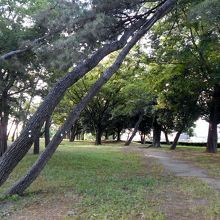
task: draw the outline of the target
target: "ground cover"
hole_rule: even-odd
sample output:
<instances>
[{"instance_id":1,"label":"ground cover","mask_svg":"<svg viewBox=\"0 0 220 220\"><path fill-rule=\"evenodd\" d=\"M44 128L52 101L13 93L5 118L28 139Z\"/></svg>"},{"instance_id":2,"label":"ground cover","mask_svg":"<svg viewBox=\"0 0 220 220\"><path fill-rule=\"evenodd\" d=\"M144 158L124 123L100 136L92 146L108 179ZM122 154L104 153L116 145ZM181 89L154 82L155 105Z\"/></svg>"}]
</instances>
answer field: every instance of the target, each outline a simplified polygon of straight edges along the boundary
<instances>
[{"instance_id":1,"label":"ground cover","mask_svg":"<svg viewBox=\"0 0 220 220\"><path fill-rule=\"evenodd\" d=\"M6 198L2 194L8 187L13 182L31 165L36 158L33 154L28 154L15 170L7 183L1 188L0 215L0 219L28 219L31 215L31 219L157 219L216 219L220 218L220 203L219 194L204 183L194 178L188 178L176 177L165 172L162 166L153 158L144 158L138 151L134 150L136 145L131 148L124 148L122 143L116 144L110 143L97 147L90 143L86 142L69 143L64 141L41 175L27 191L24 196L14 196Z\"/></svg>"}]
</instances>

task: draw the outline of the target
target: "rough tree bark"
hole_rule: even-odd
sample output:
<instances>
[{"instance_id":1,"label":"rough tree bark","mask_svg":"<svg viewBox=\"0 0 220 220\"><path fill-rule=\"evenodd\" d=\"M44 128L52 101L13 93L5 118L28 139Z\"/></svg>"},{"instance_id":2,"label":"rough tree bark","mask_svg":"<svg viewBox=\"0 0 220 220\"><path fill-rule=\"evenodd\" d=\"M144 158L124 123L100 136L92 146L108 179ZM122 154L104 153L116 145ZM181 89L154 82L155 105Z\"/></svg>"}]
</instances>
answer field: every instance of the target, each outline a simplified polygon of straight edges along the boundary
<instances>
[{"instance_id":1,"label":"rough tree bark","mask_svg":"<svg viewBox=\"0 0 220 220\"><path fill-rule=\"evenodd\" d=\"M213 95L212 103L210 111L209 122L209 127L208 134L206 151L210 153L217 153L217 145L218 139L217 126L219 122L220 124L220 87L219 85L215 85Z\"/></svg>"},{"instance_id":2,"label":"rough tree bark","mask_svg":"<svg viewBox=\"0 0 220 220\"><path fill-rule=\"evenodd\" d=\"M209 153L217 153L217 142L218 138L217 129L217 123L212 121L209 121L208 137L207 138L207 146L206 151Z\"/></svg>"},{"instance_id":3,"label":"rough tree bark","mask_svg":"<svg viewBox=\"0 0 220 220\"><path fill-rule=\"evenodd\" d=\"M153 141L152 146L158 148L160 147L161 133L161 125L158 124L157 119L158 118L155 118L153 124Z\"/></svg>"},{"instance_id":4,"label":"rough tree bark","mask_svg":"<svg viewBox=\"0 0 220 220\"><path fill-rule=\"evenodd\" d=\"M9 115L9 110L8 101L7 103L8 96L7 91L3 91L0 102L0 157L6 152L7 148L7 139L8 141L7 131Z\"/></svg>"},{"instance_id":5,"label":"rough tree bark","mask_svg":"<svg viewBox=\"0 0 220 220\"><path fill-rule=\"evenodd\" d=\"M45 123L44 135L45 139L45 147L49 144L50 140L50 131L51 121L51 117L48 117Z\"/></svg>"},{"instance_id":6,"label":"rough tree bark","mask_svg":"<svg viewBox=\"0 0 220 220\"><path fill-rule=\"evenodd\" d=\"M39 158L24 177L21 178L8 192L8 194L21 194L37 177L48 161L52 156L55 151L63 138L63 134L67 131L69 131L71 127L75 122L79 116L82 111L88 103L97 93L100 89L110 78L119 68L124 59L131 49L143 35L145 35L155 22L165 15L175 4L177 0L167 0L155 13L132 38L123 49L118 56L116 60L103 74L96 82L91 88L85 97L81 101L78 105L76 105L61 128L60 128L44 151Z\"/></svg>"},{"instance_id":7,"label":"rough tree bark","mask_svg":"<svg viewBox=\"0 0 220 220\"><path fill-rule=\"evenodd\" d=\"M141 112L139 116L138 121L136 123L133 131L132 134L128 140L126 141L125 146L129 146L134 137L138 130L140 124L143 119L144 112Z\"/></svg>"},{"instance_id":8,"label":"rough tree bark","mask_svg":"<svg viewBox=\"0 0 220 220\"><path fill-rule=\"evenodd\" d=\"M183 131L178 131L176 134L176 135L172 144L170 148L171 150L175 150L180 136L182 132Z\"/></svg>"},{"instance_id":9,"label":"rough tree bark","mask_svg":"<svg viewBox=\"0 0 220 220\"><path fill-rule=\"evenodd\" d=\"M64 95L65 91L88 72L92 69L105 57L109 54L122 48L126 45L127 41L132 34L139 28L143 25L144 21L140 20L128 28L125 32L120 39L104 46L96 52L89 58L83 62L78 65L74 70L70 72L64 77L56 83L47 96L34 115L33 115L20 135L16 140L0 159L0 186L5 182L9 175L15 167L26 154L30 148L35 138L37 133L39 132L45 121L52 113L54 109L60 101Z\"/></svg>"}]
</instances>

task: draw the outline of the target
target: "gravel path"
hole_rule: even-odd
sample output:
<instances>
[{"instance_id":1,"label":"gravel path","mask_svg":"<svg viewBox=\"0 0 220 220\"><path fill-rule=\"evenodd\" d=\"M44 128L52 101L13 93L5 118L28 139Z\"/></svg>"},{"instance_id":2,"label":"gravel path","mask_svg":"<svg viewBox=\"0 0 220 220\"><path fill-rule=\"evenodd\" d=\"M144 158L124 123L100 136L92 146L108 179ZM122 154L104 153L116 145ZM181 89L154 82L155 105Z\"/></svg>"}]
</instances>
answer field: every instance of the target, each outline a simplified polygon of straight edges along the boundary
<instances>
[{"instance_id":1,"label":"gravel path","mask_svg":"<svg viewBox=\"0 0 220 220\"><path fill-rule=\"evenodd\" d=\"M173 159L170 154L156 149L152 149L151 148L147 149L141 149L143 154L147 157L151 157L157 159L160 164L164 167L166 171L170 172L177 176L184 177L195 177L199 179L200 179L216 189L220 191L220 179L212 178L207 175L206 171L200 168L196 167L189 163L185 161L177 160Z\"/></svg>"}]
</instances>

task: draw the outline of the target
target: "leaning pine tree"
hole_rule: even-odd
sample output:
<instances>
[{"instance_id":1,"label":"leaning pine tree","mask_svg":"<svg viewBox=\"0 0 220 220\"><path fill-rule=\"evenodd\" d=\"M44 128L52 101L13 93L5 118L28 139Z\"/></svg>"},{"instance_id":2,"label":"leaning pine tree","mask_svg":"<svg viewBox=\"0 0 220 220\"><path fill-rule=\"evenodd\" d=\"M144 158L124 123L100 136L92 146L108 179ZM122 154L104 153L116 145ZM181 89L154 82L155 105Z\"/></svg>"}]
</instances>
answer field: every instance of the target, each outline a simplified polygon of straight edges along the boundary
<instances>
[{"instance_id":1,"label":"leaning pine tree","mask_svg":"<svg viewBox=\"0 0 220 220\"><path fill-rule=\"evenodd\" d=\"M62 19L62 24L54 29L53 25L48 24L48 32L53 29L52 34L56 33L57 41L50 43L53 44L53 48L47 48L44 44L35 52L41 55L42 60L46 57L40 53L49 51L50 55L49 57L58 57L56 53L59 53L59 44L62 44L64 48L77 38L81 37L81 47L91 41L91 44L86 48L93 54L83 62L79 64L71 71L54 85L47 97L27 124L21 135L3 155L0 160L0 184L4 183L10 173L27 152L30 148L32 144L44 123L52 113L54 109L62 98L66 90L79 79L92 69L106 56L112 52L123 48L127 41L134 31L141 27L146 17L150 15L153 11L149 11L149 14L144 13L141 15L130 24L123 25L126 19L119 19L113 20L111 32L117 26L117 31L114 36L109 36L109 40L106 36L106 44L95 52L95 48L99 45L94 45L93 41L97 42L89 31L93 31L86 26L92 25L98 28L101 15L101 13L95 13L98 9L95 8L93 14L92 11L87 11L86 15L83 14L80 18L75 16L76 21L67 23L63 28L63 22L67 19L65 16L66 10L63 11L64 15ZM13 51L1 56L0 62L8 61L17 54L23 55L24 52L28 52L24 49L21 49ZM66 31L68 33L75 31L76 35L74 39L68 39L73 37L72 35L68 38L63 38L62 32ZM65 66L70 66L74 64L74 61L69 60ZM106 22L103 17L103 22L109 25L108 14L111 10L107 14ZM87 33L88 37L86 39L84 31L88 28ZM60 8L57 6L60 11L64 7L61 3ZM75 5L73 10L67 13L68 14L73 11L78 14L75 9ZM103 41L104 36L98 36L98 38ZM40 24L36 24L41 28L46 28ZM68 2L66 8L70 9ZM117 38L119 34L121 38ZM73 49L75 45L71 45ZM125 7L122 7L122 12ZM112 14L114 11L112 8ZM61 35L58 35L59 31ZM33 42L39 42L38 40ZM32 42L30 47L32 48ZM54 48L56 45L56 51Z\"/></svg>"},{"instance_id":2,"label":"leaning pine tree","mask_svg":"<svg viewBox=\"0 0 220 220\"><path fill-rule=\"evenodd\" d=\"M60 128L45 150L40 156L39 158L25 176L18 181L18 182L6 193L10 195L15 194L21 194L37 177L48 161L52 156L55 151L62 140L64 134L70 130L72 126L78 118L80 114L85 107L88 103L97 93L101 88L111 77L120 67L122 63L126 56L132 48L148 31L153 25L157 21L162 17L169 11L170 11L176 1L174 0L170 0L165 3L160 7L157 10L153 16L145 22L141 28L134 35L131 40L130 40L119 54L115 61L102 75L90 89L87 94L80 102L80 103L75 106L65 122Z\"/></svg>"},{"instance_id":3,"label":"leaning pine tree","mask_svg":"<svg viewBox=\"0 0 220 220\"><path fill-rule=\"evenodd\" d=\"M104 57L112 52L120 49L126 46L113 65L106 71L101 79L96 83L91 91L74 109L70 117L61 128L58 133L49 144L44 152L34 166L37 170L34 178L30 178L30 181L27 181L29 175L27 175L27 179L23 182L26 187L17 187L22 189L20 190L14 190L18 193L22 192L36 177L51 156L62 139L61 134L65 131L69 130L69 125L72 125L78 115L89 101L101 87L111 76L119 68L121 63L126 55L133 46L148 30L155 22L167 13L175 4L177 0L167 0L164 4L159 3L160 7L156 6L151 10L140 15L134 15L132 19L130 16L125 23L124 21L125 26L121 25L124 22L114 23L116 30L121 27L121 32L117 32L115 37L111 39L111 43L108 43L100 49L98 50L89 58L75 67L73 71L70 72L57 83L55 85L36 112L27 125L20 136L11 147L3 156L0 161L0 183L2 184L7 178L13 169L24 156L30 148L33 142L35 133L40 129L48 116L50 116L56 106L62 98L66 90L75 82L98 64ZM128 39L139 29L139 32L127 43ZM119 13L116 9L112 9L112 13ZM154 14L149 20L145 19L150 16L153 12ZM122 11L129 11L124 7ZM117 36L121 36L118 40ZM9 193L13 193L12 189ZM109 9L105 9L108 11L109 14ZM126 24L130 21L129 25ZM119 24L122 26L117 27ZM122 20L126 20L124 17Z\"/></svg>"}]
</instances>

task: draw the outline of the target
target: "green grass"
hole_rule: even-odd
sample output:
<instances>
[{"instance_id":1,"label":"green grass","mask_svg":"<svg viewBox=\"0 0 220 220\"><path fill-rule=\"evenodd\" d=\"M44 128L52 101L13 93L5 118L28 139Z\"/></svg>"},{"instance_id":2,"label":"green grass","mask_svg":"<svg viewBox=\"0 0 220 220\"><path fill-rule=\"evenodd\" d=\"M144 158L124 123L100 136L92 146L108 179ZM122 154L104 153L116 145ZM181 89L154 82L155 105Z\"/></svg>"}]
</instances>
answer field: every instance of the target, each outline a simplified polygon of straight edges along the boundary
<instances>
[{"instance_id":1,"label":"green grass","mask_svg":"<svg viewBox=\"0 0 220 220\"><path fill-rule=\"evenodd\" d=\"M160 220L165 219L169 212L170 204L180 202L179 206L180 210L178 214L170 212L174 217L185 213L185 207L190 218L195 215L201 215L210 219L220 215L220 202L217 194L205 184L195 179L187 179L174 177L170 175L165 175L163 168L152 159L143 160L139 155L133 152L123 152L121 148L123 144L108 144L98 147L85 142L78 142L74 145L64 141L56 153L43 171L39 178L35 181L27 191L23 197L16 196L5 198L2 194L0 204L0 218L7 218L8 215L36 215L45 220L45 212L53 213L64 210L62 214L62 219L145 219ZM28 154L15 170L5 185L0 190L1 194L20 176L25 173L28 167L36 160L36 156ZM205 198L206 202L205 205L201 204L195 206L194 201L199 201ZM73 211L73 215L68 216L68 211ZM188 205L193 208L188 209Z\"/></svg>"}]
</instances>

